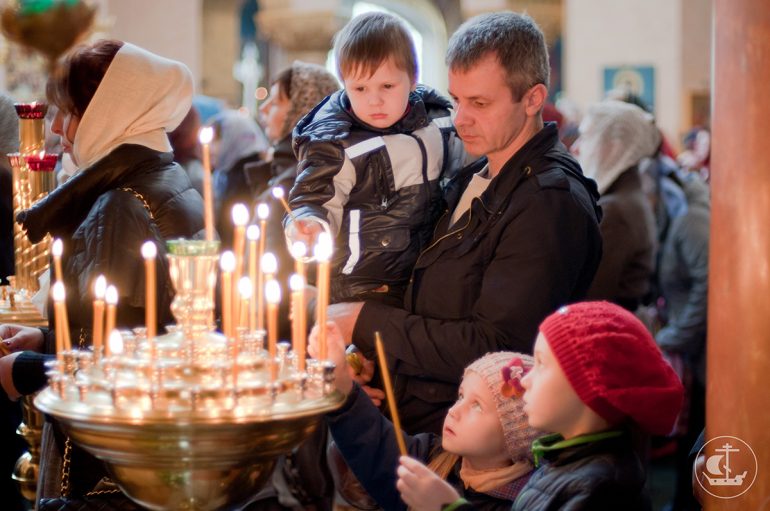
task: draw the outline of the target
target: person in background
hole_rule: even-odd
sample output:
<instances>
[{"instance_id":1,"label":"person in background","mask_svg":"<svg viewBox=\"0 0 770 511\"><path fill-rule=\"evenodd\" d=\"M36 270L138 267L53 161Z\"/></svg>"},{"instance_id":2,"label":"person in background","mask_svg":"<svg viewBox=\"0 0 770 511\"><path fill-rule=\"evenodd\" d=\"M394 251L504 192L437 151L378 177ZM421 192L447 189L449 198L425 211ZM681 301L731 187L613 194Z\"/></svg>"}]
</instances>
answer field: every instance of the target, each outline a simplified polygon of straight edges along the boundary
<instances>
[{"instance_id":1,"label":"person in background","mask_svg":"<svg viewBox=\"0 0 770 511\"><path fill-rule=\"evenodd\" d=\"M599 204L602 208L603 216L600 226L603 242L603 255L595 276L587 295L589 299L604 299L620 305L634 312L648 292L655 265L656 235L654 216L643 190L638 164L642 159L655 154L660 142L659 134L651 115L634 105L614 100L606 100L591 106L580 126L580 136L573 146L573 151L577 156L586 175L596 180L600 195Z\"/></svg>"},{"instance_id":2,"label":"person in background","mask_svg":"<svg viewBox=\"0 0 770 511\"><path fill-rule=\"evenodd\" d=\"M273 253L278 261L277 278L281 286L281 296L289 296L288 279L294 271L294 260L288 249L283 227L284 211L283 206L272 194L273 188L280 187L287 198L295 182L298 163L292 147L292 131L301 118L327 97L340 89L338 80L322 66L296 61L279 73L271 84L270 94L259 110L260 116L259 121L271 145L264 160L245 165L245 174L249 189L257 196L256 202L269 205L270 215L267 220L266 250ZM279 327L281 338L290 338L289 300L282 300L279 316ZM308 247L308 255L313 247Z\"/></svg>"},{"instance_id":3,"label":"person in background","mask_svg":"<svg viewBox=\"0 0 770 511\"><path fill-rule=\"evenodd\" d=\"M699 174L679 169L676 163L664 156L660 155L645 162L642 168L651 203L655 212L660 246L655 284L659 294L658 303L660 329L655 333L655 340L680 374L687 394L686 404L675 431L677 447L676 451L677 481L672 510L699 509L693 500L691 484L692 461L689 455L690 448L705 425L707 312L708 308L708 278L710 211L709 187Z\"/></svg>"},{"instance_id":4,"label":"person in background","mask_svg":"<svg viewBox=\"0 0 770 511\"><path fill-rule=\"evenodd\" d=\"M168 134L170 143L174 154L174 159L187 173L194 188L202 195L203 193L203 179L204 171L201 159L201 149L199 141L199 132L201 127L200 116L193 105L190 109L180 125Z\"/></svg>"},{"instance_id":5,"label":"person in background","mask_svg":"<svg viewBox=\"0 0 770 511\"><path fill-rule=\"evenodd\" d=\"M212 177L212 186L214 197L214 205L215 227L220 237L222 250L232 249L234 226L232 218L232 207L239 202L250 208L256 197L255 192L248 187L245 170L246 165L263 160L269 145L268 141L258 124L248 114L233 110L225 110L212 118L211 125L214 130L214 138L210 146L211 165L213 170Z\"/></svg>"}]
</instances>

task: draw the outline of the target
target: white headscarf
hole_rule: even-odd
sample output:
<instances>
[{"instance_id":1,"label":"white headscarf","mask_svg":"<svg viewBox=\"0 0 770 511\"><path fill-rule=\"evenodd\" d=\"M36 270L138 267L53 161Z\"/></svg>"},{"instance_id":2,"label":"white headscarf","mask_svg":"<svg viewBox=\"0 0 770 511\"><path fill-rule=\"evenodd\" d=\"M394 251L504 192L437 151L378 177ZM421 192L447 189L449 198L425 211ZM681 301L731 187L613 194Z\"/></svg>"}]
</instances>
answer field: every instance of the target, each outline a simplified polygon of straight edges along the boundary
<instances>
[{"instance_id":1,"label":"white headscarf","mask_svg":"<svg viewBox=\"0 0 770 511\"><path fill-rule=\"evenodd\" d=\"M654 154L660 143L660 133L655 125L653 116L635 105L615 100L607 100L591 106L580 125L579 152L578 158L585 175L595 180L600 194L604 194L622 173L644 158Z\"/></svg>"},{"instance_id":2,"label":"white headscarf","mask_svg":"<svg viewBox=\"0 0 770 511\"><path fill-rule=\"evenodd\" d=\"M105 156L121 144L139 144L163 152L172 151L166 133L181 124L191 105L193 92L193 80L189 69L182 63L161 57L129 43L124 43L113 59L80 121L73 145L73 152L79 168L86 168Z\"/></svg>"}]
</instances>

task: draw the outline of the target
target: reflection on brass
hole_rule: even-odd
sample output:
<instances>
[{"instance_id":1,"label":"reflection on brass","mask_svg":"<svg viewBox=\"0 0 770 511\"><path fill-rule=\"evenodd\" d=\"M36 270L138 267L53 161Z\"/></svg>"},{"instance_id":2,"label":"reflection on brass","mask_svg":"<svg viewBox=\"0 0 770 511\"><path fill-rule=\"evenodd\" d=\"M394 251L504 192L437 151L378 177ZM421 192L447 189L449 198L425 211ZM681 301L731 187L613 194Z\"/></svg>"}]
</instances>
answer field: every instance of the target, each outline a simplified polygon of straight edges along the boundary
<instances>
[{"instance_id":1,"label":"reflection on brass","mask_svg":"<svg viewBox=\"0 0 770 511\"><path fill-rule=\"evenodd\" d=\"M33 400L34 396L25 396L22 401L23 420L17 429L17 433L29 444L29 451L23 454L16 463L11 477L18 483L23 498L33 502L35 500L40 459L40 450L43 422L43 416L34 407Z\"/></svg>"}]
</instances>

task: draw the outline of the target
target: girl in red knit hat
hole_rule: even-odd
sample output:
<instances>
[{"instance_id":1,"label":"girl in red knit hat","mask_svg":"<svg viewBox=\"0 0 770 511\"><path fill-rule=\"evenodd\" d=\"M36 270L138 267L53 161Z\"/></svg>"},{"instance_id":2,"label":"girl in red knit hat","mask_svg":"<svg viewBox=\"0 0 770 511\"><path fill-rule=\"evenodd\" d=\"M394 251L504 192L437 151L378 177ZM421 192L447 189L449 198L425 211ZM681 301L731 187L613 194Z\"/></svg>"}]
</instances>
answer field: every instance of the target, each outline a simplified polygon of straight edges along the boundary
<instances>
[{"instance_id":1,"label":"girl in red knit hat","mask_svg":"<svg viewBox=\"0 0 770 511\"><path fill-rule=\"evenodd\" d=\"M649 499L644 490L645 476L644 469L632 446L630 430L634 428L650 434L665 435L671 431L683 401L683 388L677 376L662 356L650 333L634 315L619 306L605 302L584 302L563 307L543 321L534 348L535 366L521 382L526 390L524 397L530 425L554 433L534 441L533 452L539 468L517 498L513 510L569 509L574 510L650 510Z\"/></svg>"}]
</instances>

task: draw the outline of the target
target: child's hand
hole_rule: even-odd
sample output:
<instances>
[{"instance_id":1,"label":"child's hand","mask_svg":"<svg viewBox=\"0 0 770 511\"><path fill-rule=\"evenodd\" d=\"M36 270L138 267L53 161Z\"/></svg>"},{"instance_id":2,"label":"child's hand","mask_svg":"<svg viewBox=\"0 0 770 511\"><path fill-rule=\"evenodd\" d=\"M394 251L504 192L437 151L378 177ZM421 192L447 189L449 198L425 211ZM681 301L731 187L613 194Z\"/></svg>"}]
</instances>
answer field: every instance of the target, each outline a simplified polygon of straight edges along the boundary
<instances>
[{"instance_id":1,"label":"child's hand","mask_svg":"<svg viewBox=\"0 0 770 511\"><path fill-rule=\"evenodd\" d=\"M360 385L362 389L369 397L376 407L380 407L386 396L384 392L380 389L374 388L367 385L373 378L376 368L375 363L363 356L354 345L349 345L346 351L346 359L348 363L348 373L351 379ZM356 362L350 359L355 356Z\"/></svg>"},{"instance_id":2,"label":"child's hand","mask_svg":"<svg viewBox=\"0 0 770 511\"><path fill-rule=\"evenodd\" d=\"M325 326L327 334L327 358L335 364L335 387L346 395L349 394L353 386L353 381L349 373L346 358L346 346L337 326L334 322L328 321ZM313 358L318 358L320 350L318 336L320 325L315 325L310 334L308 351Z\"/></svg>"},{"instance_id":3,"label":"child's hand","mask_svg":"<svg viewBox=\"0 0 770 511\"><path fill-rule=\"evenodd\" d=\"M313 218L303 218L290 222L286 227L286 235L291 242L300 242L304 243L309 255L312 255L313 249L317 242L318 235L324 231L324 226L320 221Z\"/></svg>"},{"instance_id":4,"label":"child's hand","mask_svg":"<svg viewBox=\"0 0 770 511\"><path fill-rule=\"evenodd\" d=\"M397 472L399 477L396 485L402 499L410 508L422 511L440 511L443 507L456 501L460 496L454 488L423 464L413 458L406 456L399 457L400 465Z\"/></svg>"}]
</instances>

